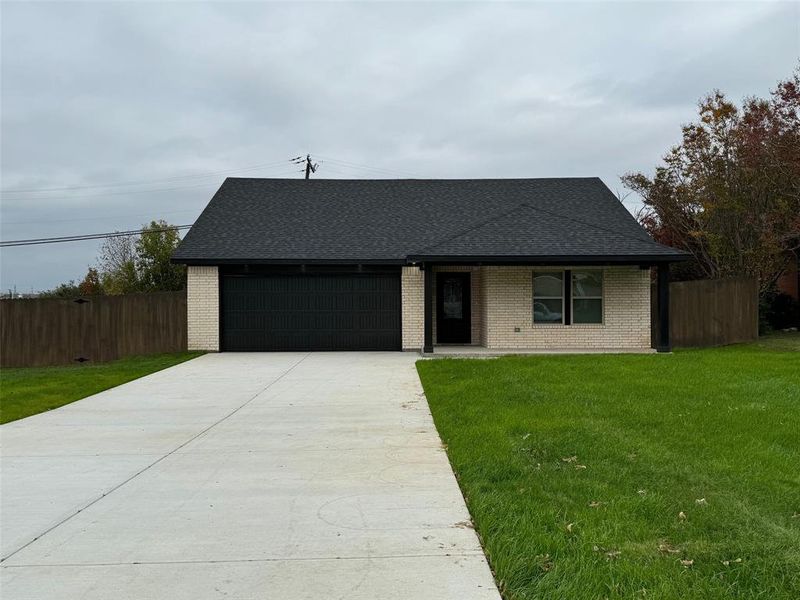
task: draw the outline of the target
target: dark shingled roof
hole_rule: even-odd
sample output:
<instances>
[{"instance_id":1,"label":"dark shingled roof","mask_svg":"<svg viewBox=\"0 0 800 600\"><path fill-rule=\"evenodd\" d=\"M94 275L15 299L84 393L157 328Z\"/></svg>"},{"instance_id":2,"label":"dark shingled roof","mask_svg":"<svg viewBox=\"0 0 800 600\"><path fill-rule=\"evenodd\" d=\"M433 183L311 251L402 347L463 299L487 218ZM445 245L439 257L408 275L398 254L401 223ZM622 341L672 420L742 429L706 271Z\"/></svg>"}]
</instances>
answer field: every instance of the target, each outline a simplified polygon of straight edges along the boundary
<instances>
[{"instance_id":1,"label":"dark shingled roof","mask_svg":"<svg viewBox=\"0 0 800 600\"><path fill-rule=\"evenodd\" d=\"M227 178L176 250L172 260L191 264L296 262L401 263L411 260L522 260L530 258L597 261L671 261L683 259L686 254L654 242L599 178L437 180L320 180Z\"/></svg>"}]
</instances>

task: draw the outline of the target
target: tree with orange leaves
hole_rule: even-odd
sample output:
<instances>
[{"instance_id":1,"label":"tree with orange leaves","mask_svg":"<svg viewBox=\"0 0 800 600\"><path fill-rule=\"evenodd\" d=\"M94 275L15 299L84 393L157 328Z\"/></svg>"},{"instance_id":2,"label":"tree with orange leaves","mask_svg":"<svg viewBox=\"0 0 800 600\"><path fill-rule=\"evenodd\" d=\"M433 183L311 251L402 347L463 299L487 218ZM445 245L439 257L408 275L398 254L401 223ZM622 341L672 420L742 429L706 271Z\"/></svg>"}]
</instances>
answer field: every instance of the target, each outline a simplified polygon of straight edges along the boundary
<instances>
[{"instance_id":1,"label":"tree with orange leaves","mask_svg":"<svg viewBox=\"0 0 800 600\"><path fill-rule=\"evenodd\" d=\"M693 267L701 277L712 278L746 276L758 278L762 294L770 290L787 266L789 251L800 248L800 71L799 67L792 77L779 83L768 98L746 98L740 109L717 90L699 102L699 121L682 126L682 142L666 154L652 177L639 173L625 174L622 183L642 197L644 205L637 218L658 241L690 252L695 259Z\"/></svg>"}]
</instances>

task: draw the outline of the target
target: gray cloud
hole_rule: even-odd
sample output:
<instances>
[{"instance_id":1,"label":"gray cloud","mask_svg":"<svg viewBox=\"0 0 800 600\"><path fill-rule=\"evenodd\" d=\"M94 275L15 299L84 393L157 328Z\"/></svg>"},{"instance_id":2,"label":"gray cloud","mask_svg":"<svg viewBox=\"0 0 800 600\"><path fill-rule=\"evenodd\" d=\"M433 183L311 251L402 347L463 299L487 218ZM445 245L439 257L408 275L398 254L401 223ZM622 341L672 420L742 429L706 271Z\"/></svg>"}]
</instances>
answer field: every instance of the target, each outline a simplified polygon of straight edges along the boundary
<instances>
[{"instance_id":1,"label":"gray cloud","mask_svg":"<svg viewBox=\"0 0 800 600\"><path fill-rule=\"evenodd\" d=\"M679 134L679 125L692 119L698 98L716 86L735 98L765 93L796 66L800 50L798 5L787 3L607 3L454 4L66 3L5 3L2 21L2 188L7 189L57 187L173 178L268 164L265 168L242 173L257 176L297 176L287 158L309 151L326 157L424 177L601 176L613 191L621 188L618 177L628 170L650 170ZM222 179L222 175L157 183L132 189L162 191L122 194L127 188L105 188L34 194L4 194L0 211L3 240L133 228L154 217L181 223L193 221ZM82 276L96 254L97 242L4 249L0 265L0 286L39 289ZM392 174L323 161L320 177L378 177Z\"/></svg>"}]
</instances>

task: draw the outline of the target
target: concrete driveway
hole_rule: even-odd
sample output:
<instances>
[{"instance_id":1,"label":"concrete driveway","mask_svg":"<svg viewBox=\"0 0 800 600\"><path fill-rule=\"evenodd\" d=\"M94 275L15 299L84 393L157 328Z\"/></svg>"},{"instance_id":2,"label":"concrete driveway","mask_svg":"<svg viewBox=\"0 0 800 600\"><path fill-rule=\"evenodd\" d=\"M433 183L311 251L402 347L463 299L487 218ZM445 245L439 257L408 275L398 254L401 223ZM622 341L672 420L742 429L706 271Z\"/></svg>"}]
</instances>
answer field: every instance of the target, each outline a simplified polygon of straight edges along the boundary
<instances>
[{"instance_id":1,"label":"concrete driveway","mask_svg":"<svg viewBox=\"0 0 800 600\"><path fill-rule=\"evenodd\" d=\"M1 426L0 548L3 555L0 596L11 599L201 599L205 598L266 599L499 599L461 495L436 432L415 371L413 355L399 353L210 354L53 411Z\"/></svg>"}]
</instances>

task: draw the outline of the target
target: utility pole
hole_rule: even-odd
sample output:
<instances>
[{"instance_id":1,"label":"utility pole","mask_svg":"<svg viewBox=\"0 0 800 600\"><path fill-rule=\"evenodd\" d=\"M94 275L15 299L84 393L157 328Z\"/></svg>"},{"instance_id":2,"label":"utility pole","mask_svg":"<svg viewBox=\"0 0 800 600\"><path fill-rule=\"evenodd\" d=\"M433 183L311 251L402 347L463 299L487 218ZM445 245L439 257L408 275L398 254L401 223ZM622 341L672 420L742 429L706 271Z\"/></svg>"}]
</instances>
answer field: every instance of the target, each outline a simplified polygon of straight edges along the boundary
<instances>
[{"instance_id":1,"label":"utility pole","mask_svg":"<svg viewBox=\"0 0 800 600\"><path fill-rule=\"evenodd\" d=\"M308 180L311 173L315 173L317 168L318 168L318 164L312 164L309 154L306 158L305 175L305 179Z\"/></svg>"},{"instance_id":2,"label":"utility pole","mask_svg":"<svg viewBox=\"0 0 800 600\"><path fill-rule=\"evenodd\" d=\"M301 165L305 161L305 178L306 180L310 179L310 175L315 172L319 168L319 164L315 163L313 164L309 154L308 154L303 162L302 156L294 157L289 161L296 165Z\"/></svg>"}]
</instances>

